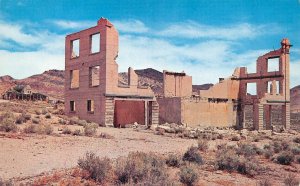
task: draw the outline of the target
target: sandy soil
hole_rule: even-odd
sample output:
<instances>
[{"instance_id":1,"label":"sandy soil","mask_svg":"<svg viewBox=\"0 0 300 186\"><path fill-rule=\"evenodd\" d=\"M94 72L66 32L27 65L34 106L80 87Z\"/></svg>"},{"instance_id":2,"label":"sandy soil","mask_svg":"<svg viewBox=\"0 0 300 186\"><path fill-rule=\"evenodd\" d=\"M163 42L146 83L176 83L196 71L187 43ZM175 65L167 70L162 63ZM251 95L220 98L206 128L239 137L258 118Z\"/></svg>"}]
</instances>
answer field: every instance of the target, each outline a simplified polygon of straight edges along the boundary
<instances>
[{"instance_id":1,"label":"sandy soil","mask_svg":"<svg viewBox=\"0 0 300 186\"><path fill-rule=\"evenodd\" d=\"M139 132L129 129L103 128L98 128L98 133L103 132L114 136L114 139L108 139L80 136L72 136L68 135L59 137L58 136L36 135L31 135L31 137L23 137L23 139L5 138L0 138L0 174L3 179L7 179L20 177L33 176L46 171L50 171L55 169L76 167L78 158L84 156L87 151L93 152L102 157L106 157L115 158L126 155L131 151L155 152L157 153L164 154L172 152L178 152L182 153L190 146L196 144L196 140L176 138L154 135L153 133ZM71 126L75 128L79 126Z\"/></svg>"}]
</instances>

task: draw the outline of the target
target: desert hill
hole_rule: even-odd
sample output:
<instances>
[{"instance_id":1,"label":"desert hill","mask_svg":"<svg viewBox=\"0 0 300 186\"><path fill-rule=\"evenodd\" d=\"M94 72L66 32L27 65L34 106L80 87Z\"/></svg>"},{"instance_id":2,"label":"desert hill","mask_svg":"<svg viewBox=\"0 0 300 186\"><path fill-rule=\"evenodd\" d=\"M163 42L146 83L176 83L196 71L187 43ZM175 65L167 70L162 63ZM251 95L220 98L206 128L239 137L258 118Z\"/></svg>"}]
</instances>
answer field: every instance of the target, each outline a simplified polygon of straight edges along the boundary
<instances>
[{"instance_id":1,"label":"desert hill","mask_svg":"<svg viewBox=\"0 0 300 186\"><path fill-rule=\"evenodd\" d=\"M15 79L8 75L0 77L0 95L12 87L19 85L30 85L32 89L36 91L55 98L62 99L64 91L64 70L49 70L40 74L34 75L27 78L21 79ZM163 73L151 68L135 70L139 78L138 83L141 86L149 85L155 93L157 95L161 95L163 92ZM291 108L292 112L300 111L300 85L291 89ZM127 72L120 72L119 75L119 84L124 85L128 84L128 76ZM193 91L196 92L199 90L205 90L210 88L214 84L205 84L201 85L193 85Z\"/></svg>"}]
</instances>

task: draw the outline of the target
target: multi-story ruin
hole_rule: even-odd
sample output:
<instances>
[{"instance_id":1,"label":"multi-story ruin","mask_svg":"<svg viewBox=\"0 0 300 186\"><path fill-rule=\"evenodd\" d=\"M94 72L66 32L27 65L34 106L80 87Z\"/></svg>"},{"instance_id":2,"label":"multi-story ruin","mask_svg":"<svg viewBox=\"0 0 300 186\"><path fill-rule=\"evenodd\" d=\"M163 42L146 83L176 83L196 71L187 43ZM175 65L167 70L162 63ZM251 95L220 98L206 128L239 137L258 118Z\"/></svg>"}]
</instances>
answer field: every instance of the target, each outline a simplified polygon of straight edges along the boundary
<instances>
[{"instance_id":1,"label":"multi-story ruin","mask_svg":"<svg viewBox=\"0 0 300 186\"><path fill-rule=\"evenodd\" d=\"M101 18L98 22L96 26L66 36L65 45L65 110L67 115L72 116L78 116L83 119L99 123L104 126L121 126L135 122L142 124L158 124L158 106L153 91L148 87L142 87L138 86L138 77L132 68L128 68L128 85L124 86L118 85L118 65L116 62L118 55L118 33L114 26L106 19Z\"/></svg>"},{"instance_id":2,"label":"multi-story ruin","mask_svg":"<svg viewBox=\"0 0 300 186\"><path fill-rule=\"evenodd\" d=\"M95 26L66 36L65 51L65 111L68 116L78 116L83 119L93 121L106 126L121 126L135 122L146 125L170 122L185 124L192 127L201 126L237 126L245 129L247 116L246 107L251 106L251 117L254 129L271 129L272 118L271 113L274 106L281 109L282 123L287 130L290 125L289 59L289 50L291 46L288 39L282 40L280 49L272 51L258 58L255 73L248 73L245 67L236 68L232 76L220 79L218 83L207 90L202 90L194 95L192 91L192 77L182 73L163 71L163 96L156 98L152 90L148 87L142 87L138 85L138 77L132 68L128 68L128 85L118 85L118 65L116 61L118 54L118 32L107 19L101 18ZM278 69L270 69L270 63L277 64ZM256 91L249 93L250 86Z\"/></svg>"},{"instance_id":3,"label":"multi-story ruin","mask_svg":"<svg viewBox=\"0 0 300 186\"><path fill-rule=\"evenodd\" d=\"M282 124L286 129L290 128L290 77L289 69L290 67L289 52L291 45L288 39L281 40L281 48L267 53L257 59L255 73L248 73L246 67L236 68L232 76L225 79L221 77L219 83L206 90L202 90L196 95L192 95L192 81L190 76L186 76L185 73L171 73L164 70L164 96L158 99L160 110L160 123L171 122L186 124L190 126L237 126L241 128L245 128L246 118L246 107L251 106L250 117L253 122L253 127L258 130L265 129L271 129L272 118L271 114L273 106L281 109L281 120ZM250 86L254 89L254 93L249 93ZM273 65L269 63L275 63L275 69L268 68Z\"/></svg>"}]
</instances>

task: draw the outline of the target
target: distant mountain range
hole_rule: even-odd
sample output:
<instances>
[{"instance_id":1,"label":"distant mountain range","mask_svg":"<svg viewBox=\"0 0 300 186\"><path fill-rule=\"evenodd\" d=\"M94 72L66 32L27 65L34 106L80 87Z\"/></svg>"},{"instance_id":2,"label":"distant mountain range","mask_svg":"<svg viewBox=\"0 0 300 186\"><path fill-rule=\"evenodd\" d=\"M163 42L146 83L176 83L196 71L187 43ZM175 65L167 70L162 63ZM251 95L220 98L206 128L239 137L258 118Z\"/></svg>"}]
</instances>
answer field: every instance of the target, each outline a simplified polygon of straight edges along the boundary
<instances>
[{"instance_id":1,"label":"distant mountain range","mask_svg":"<svg viewBox=\"0 0 300 186\"><path fill-rule=\"evenodd\" d=\"M33 90L58 99L63 99L64 89L64 70L48 70L41 74L34 75L24 79L18 79L20 80L15 79L8 75L0 77L0 95L12 87L19 85L30 85ZM138 83L140 85L149 85L152 89L156 95L162 95L163 91L163 73L151 68L146 68L148 69L135 70L139 78ZM300 85L291 89L291 110L293 111L300 110ZM128 76L127 72L120 72L119 75L119 84L127 85L128 81ZM193 85L193 91L196 92L199 90L206 90L210 88L214 84L205 84L201 85Z\"/></svg>"}]
</instances>

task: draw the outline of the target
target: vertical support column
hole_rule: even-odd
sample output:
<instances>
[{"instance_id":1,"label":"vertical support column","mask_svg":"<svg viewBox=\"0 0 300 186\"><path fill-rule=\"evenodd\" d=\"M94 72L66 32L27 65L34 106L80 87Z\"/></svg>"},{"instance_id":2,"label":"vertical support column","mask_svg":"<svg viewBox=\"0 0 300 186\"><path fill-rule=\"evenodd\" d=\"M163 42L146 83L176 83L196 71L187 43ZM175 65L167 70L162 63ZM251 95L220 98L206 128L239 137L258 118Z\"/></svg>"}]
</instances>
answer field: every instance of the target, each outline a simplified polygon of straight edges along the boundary
<instances>
[{"instance_id":1,"label":"vertical support column","mask_svg":"<svg viewBox=\"0 0 300 186\"><path fill-rule=\"evenodd\" d=\"M241 107L237 109L240 111L238 111L239 113L239 127L242 129L244 129L246 124L245 123L245 105L243 104L241 104L237 107Z\"/></svg>"},{"instance_id":2,"label":"vertical support column","mask_svg":"<svg viewBox=\"0 0 300 186\"><path fill-rule=\"evenodd\" d=\"M282 123L286 130L289 130L290 128L290 103L286 103L286 104L282 106Z\"/></svg>"},{"instance_id":3,"label":"vertical support column","mask_svg":"<svg viewBox=\"0 0 300 186\"><path fill-rule=\"evenodd\" d=\"M114 126L114 100L115 99L106 97L105 100L105 126L112 127Z\"/></svg>"},{"instance_id":4,"label":"vertical support column","mask_svg":"<svg viewBox=\"0 0 300 186\"><path fill-rule=\"evenodd\" d=\"M264 112L263 105L261 104L254 104L253 107L253 118L254 126L255 130L262 130L263 128L263 110Z\"/></svg>"},{"instance_id":5,"label":"vertical support column","mask_svg":"<svg viewBox=\"0 0 300 186\"><path fill-rule=\"evenodd\" d=\"M145 126L148 126L149 124L148 120L149 116L148 106L149 108L148 103L148 101L146 101L144 102L145 114L144 112L145 116Z\"/></svg>"},{"instance_id":6,"label":"vertical support column","mask_svg":"<svg viewBox=\"0 0 300 186\"><path fill-rule=\"evenodd\" d=\"M272 129L271 124L272 119L271 118L271 114L272 106L270 105L264 105L264 116L265 126L266 130L270 130Z\"/></svg>"},{"instance_id":7,"label":"vertical support column","mask_svg":"<svg viewBox=\"0 0 300 186\"><path fill-rule=\"evenodd\" d=\"M152 104L152 109L151 107L152 111L151 120L151 124L159 124L159 106L157 102L155 101L153 101Z\"/></svg>"}]
</instances>

